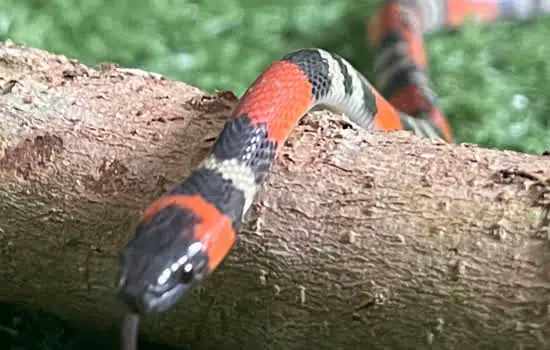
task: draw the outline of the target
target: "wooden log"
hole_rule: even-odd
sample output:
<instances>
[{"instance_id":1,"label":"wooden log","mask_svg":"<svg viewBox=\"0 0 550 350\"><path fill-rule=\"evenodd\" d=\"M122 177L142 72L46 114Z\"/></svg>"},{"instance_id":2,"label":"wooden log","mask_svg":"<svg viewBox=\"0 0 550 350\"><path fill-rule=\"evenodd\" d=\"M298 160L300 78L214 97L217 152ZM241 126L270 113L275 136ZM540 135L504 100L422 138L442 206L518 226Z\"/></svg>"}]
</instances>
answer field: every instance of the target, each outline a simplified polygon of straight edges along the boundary
<instances>
[{"instance_id":1,"label":"wooden log","mask_svg":"<svg viewBox=\"0 0 550 350\"><path fill-rule=\"evenodd\" d=\"M550 170L550 157L431 142L403 132L384 133L363 131L337 115L322 111L309 114L290 137L244 224L235 247L221 267L177 309L142 320L141 333L153 340L200 349L415 349L419 348L516 349L543 349L550 345L550 251L545 198ZM205 155L236 103L235 95L225 92L206 94L196 88L148 73L104 64L96 71L74 60L6 42L0 46L0 138L0 300L21 303L100 328L117 326L123 316L114 296L118 253L131 235L138 213L151 201L182 180Z\"/></svg>"}]
</instances>

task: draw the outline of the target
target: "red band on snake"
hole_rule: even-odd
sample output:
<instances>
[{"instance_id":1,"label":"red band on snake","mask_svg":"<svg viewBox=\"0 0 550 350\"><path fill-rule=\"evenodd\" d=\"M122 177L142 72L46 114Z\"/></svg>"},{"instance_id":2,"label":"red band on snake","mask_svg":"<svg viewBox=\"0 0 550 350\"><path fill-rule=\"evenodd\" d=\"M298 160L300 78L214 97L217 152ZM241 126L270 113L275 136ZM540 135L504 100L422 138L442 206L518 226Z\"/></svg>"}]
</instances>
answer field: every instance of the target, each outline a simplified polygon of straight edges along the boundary
<instances>
[{"instance_id":1,"label":"red band on snake","mask_svg":"<svg viewBox=\"0 0 550 350\"><path fill-rule=\"evenodd\" d=\"M278 151L304 114L314 107L323 106L341 112L354 122L368 130L407 130L428 138L438 138L452 143L451 131L447 120L438 109L437 98L425 74L426 60L422 35L428 32L461 25L467 16L476 15L486 22L499 18L525 18L541 12L550 12L550 1L475 0L386 1L368 25L368 42L376 56L373 75L376 88L342 57L320 49L302 49L288 54L268 67L251 85L241 99L232 117L225 125L209 154L184 182L156 201L145 211L134 237L126 246L121 255L122 270L118 293L132 313L141 314L164 311L176 304L192 286L213 272L231 250L242 218L248 211L266 174L273 164Z\"/></svg>"}]
</instances>

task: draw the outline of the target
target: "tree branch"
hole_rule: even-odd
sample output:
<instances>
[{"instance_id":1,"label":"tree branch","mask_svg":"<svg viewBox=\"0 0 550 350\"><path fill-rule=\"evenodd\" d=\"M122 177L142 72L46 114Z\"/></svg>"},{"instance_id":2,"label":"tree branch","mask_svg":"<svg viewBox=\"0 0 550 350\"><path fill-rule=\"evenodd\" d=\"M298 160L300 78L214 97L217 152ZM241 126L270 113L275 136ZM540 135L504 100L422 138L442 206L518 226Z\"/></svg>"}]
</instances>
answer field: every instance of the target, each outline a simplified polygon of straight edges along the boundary
<instances>
[{"instance_id":1,"label":"tree branch","mask_svg":"<svg viewBox=\"0 0 550 350\"><path fill-rule=\"evenodd\" d=\"M143 320L141 332L158 341L204 349L353 349L366 346L370 349L455 348L539 349L550 345L550 250L543 216L550 158L467 146L438 144L405 133L367 133L328 112L311 113L290 137L239 235L238 243L228 258L209 280L176 310ZM237 101L231 93L206 94L193 87L139 71L123 70L107 64L97 71L64 57L5 43L0 48L0 103L2 148L0 162L0 299L42 308L71 320L81 320L102 328L120 324L122 314L113 298L118 253L128 239L137 215L150 201L182 180L205 155Z\"/></svg>"}]
</instances>

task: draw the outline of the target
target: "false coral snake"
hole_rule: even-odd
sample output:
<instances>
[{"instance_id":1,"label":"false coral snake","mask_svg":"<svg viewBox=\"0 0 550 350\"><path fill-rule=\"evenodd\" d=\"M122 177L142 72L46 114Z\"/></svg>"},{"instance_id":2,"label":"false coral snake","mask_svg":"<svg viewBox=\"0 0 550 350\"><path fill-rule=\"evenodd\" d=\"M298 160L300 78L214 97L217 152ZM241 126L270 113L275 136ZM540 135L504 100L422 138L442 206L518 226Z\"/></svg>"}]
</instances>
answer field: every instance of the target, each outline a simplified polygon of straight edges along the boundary
<instances>
[{"instance_id":1,"label":"false coral snake","mask_svg":"<svg viewBox=\"0 0 550 350\"><path fill-rule=\"evenodd\" d=\"M268 67L252 84L241 99L231 119L227 122L209 154L184 182L151 204L142 215L134 237L120 254L122 267L118 293L131 311L124 326L125 349L134 349L139 314L166 311L185 296L190 287L212 273L233 247L240 222L249 209L262 182L273 163L277 153L302 116L315 106L324 106L343 113L354 122L366 129L395 130L403 129L427 137L452 141L451 131L446 119L437 108L436 96L425 75L426 61L422 35L428 32L461 25L467 16L474 15L486 22L501 18L525 18L541 12L550 12L550 0L391 0L386 2L368 24L368 43L377 55L374 64L374 81L378 91L353 67L341 57L320 49L303 49L288 54Z\"/></svg>"}]
</instances>

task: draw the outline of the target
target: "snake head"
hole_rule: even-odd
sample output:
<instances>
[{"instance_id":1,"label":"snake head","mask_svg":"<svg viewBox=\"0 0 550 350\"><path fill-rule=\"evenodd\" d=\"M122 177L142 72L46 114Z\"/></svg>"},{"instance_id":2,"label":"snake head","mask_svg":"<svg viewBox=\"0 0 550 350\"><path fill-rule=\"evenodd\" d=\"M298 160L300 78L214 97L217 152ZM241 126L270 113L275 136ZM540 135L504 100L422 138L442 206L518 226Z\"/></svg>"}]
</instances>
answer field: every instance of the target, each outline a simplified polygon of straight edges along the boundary
<instances>
[{"instance_id":1,"label":"snake head","mask_svg":"<svg viewBox=\"0 0 550 350\"><path fill-rule=\"evenodd\" d=\"M192 285L203 279L208 273L209 258L204 243L196 238L193 231L197 224L197 220L190 211L171 205L159 210L149 216L138 225L134 238L126 246L120 256L121 269L118 284L118 296L133 313L142 314L165 311L170 308L186 295Z\"/></svg>"}]
</instances>

